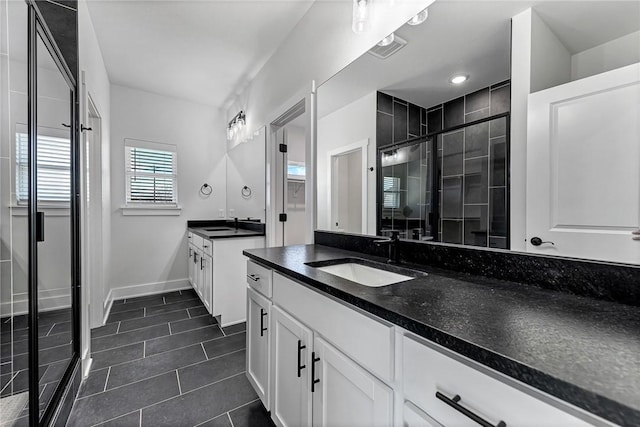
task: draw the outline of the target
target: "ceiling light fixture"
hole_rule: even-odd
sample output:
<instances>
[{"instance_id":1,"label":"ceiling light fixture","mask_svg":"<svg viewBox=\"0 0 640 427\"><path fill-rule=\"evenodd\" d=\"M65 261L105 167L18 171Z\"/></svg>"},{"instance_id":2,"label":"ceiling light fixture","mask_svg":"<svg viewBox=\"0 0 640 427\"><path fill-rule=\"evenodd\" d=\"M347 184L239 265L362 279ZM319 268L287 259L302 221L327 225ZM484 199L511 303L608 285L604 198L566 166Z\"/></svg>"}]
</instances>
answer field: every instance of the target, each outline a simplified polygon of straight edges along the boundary
<instances>
[{"instance_id":1,"label":"ceiling light fixture","mask_svg":"<svg viewBox=\"0 0 640 427\"><path fill-rule=\"evenodd\" d=\"M407 23L408 24L413 26L418 25L424 22L428 17L428 11L429 10L425 9L424 10L420 12L409 20Z\"/></svg>"},{"instance_id":2,"label":"ceiling light fixture","mask_svg":"<svg viewBox=\"0 0 640 427\"><path fill-rule=\"evenodd\" d=\"M246 122L246 117L245 112L241 110L228 124L227 131L227 140L231 140L243 129Z\"/></svg>"},{"instance_id":3,"label":"ceiling light fixture","mask_svg":"<svg viewBox=\"0 0 640 427\"><path fill-rule=\"evenodd\" d=\"M463 83L468 80L469 76L470 75L465 75L459 74L461 75L455 75L449 79L450 83L458 85Z\"/></svg>"},{"instance_id":4,"label":"ceiling light fixture","mask_svg":"<svg viewBox=\"0 0 640 427\"><path fill-rule=\"evenodd\" d=\"M384 47L389 45L394 42L395 37L394 33L391 33L380 41L377 45L381 47Z\"/></svg>"},{"instance_id":5,"label":"ceiling light fixture","mask_svg":"<svg viewBox=\"0 0 640 427\"><path fill-rule=\"evenodd\" d=\"M370 29L371 13L371 9L373 0L353 0L352 28L353 32L357 34L365 32Z\"/></svg>"}]
</instances>

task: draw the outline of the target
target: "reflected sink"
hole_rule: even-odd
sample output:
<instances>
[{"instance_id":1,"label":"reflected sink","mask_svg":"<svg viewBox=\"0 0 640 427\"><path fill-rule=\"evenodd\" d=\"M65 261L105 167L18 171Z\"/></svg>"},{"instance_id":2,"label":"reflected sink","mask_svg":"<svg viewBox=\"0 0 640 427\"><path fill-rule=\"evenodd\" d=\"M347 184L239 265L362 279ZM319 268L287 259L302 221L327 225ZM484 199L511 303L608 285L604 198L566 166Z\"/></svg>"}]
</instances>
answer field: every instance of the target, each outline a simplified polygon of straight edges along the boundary
<instances>
[{"instance_id":1,"label":"reflected sink","mask_svg":"<svg viewBox=\"0 0 640 427\"><path fill-rule=\"evenodd\" d=\"M327 273L370 287L379 287L410 280L419 277L423 277L428 274L395 266L389 266L365 260L357 259L342 259L335 260L307 263L310 266Z\"/></svg>"}]
</instances>

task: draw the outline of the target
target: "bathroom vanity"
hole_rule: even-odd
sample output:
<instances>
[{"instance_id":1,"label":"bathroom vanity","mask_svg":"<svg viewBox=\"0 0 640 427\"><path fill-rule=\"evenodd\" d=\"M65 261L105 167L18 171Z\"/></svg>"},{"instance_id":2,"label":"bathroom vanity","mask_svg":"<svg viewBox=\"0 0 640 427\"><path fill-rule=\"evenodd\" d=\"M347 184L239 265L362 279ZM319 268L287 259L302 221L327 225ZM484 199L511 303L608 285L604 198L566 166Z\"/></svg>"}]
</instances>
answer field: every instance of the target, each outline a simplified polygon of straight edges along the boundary
<instances>
[{"instance_id":1,"label":"bathroom vanity","mask_svg":"<svg viewBox=\"0 0 640 427\"><path fill-rule=\"evenodd\" d=\"M640 321L636 307L549 290L534 286L417 264L389 267L383 257L315 244L244 251L247 258L247 376L277 425L339 425L452 426L466 425L517 426L531 425L542 426L635 425L640 421L640 374L637 363ZM345 265L349 262L408 276L408 280L381 286L367 286L370 277L357 272L348 280L321 268L328 265Z\"/></svg>"},{"instance_id":2,"label":"bathroom vanity","mask_svg":"<svg viewBox=\"0 0 640 427\"><path fill-rule=\"evenodd\" d=\"M237 225L233 222L219 221L189 221L187 234L188 244L188 273L189 281L211 315L217 317L222 327L245 321L245 303L246 293L244 283L244 258L242 254L243 249L264 248L264 224L243 221L239 221Z\"/></svg>"}]
</instances>

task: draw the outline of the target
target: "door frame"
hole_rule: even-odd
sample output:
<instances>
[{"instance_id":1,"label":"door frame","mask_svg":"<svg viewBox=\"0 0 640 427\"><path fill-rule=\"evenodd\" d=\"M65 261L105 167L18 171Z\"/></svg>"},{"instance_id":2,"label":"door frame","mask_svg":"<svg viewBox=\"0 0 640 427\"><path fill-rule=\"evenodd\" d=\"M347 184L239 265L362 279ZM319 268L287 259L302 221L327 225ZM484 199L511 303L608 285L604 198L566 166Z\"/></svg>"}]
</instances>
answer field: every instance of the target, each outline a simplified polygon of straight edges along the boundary
<instances>
[{"instance_id":1,"label":"door frame","mask_svg":"<svg viewBox=\"0 0 640 427\"><path fill-rule=\"evenodd\" d=\"M362 167L361 174L361 230L362 234L367 234L368 222L368 187L367 176L368 155L369 137L357 142L332 150L327 153L327 158L329 169L327 188L327 202L330 224L330 228L333 228L333 190L332 183L334 168L334 157L361 151L361 163Z\"/></svg>"}]
</instances>

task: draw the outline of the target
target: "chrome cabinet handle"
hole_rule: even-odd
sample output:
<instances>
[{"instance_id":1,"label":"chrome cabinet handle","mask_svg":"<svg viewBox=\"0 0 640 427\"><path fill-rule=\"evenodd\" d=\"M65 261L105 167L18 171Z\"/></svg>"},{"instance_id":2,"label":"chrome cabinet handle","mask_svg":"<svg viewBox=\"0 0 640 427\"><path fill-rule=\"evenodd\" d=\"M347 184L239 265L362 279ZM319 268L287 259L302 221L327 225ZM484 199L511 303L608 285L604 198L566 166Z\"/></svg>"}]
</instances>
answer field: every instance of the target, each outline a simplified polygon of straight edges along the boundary
<instances>
[{"instance_id":1,"label":"chrome cabinet handle","mask_svg":"<svg viewBox=\"0 0 640 427\"><path fill-rule=\"evenodd\" d=\"M470 410L464 407L459 403L461 399L460 395L456 395L452 398L450 398L440 392L436 392L436 398L437 398L457 411L461 413L475 422L484 427L505 427L508 425L503 421L499 421L497 425L492 424L476 414Z\"/></svg>"}]
</instances>

